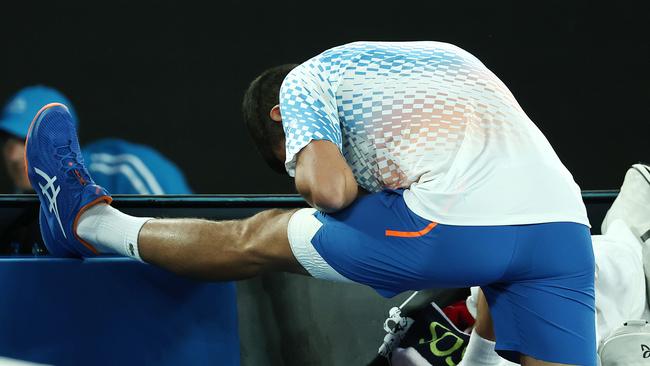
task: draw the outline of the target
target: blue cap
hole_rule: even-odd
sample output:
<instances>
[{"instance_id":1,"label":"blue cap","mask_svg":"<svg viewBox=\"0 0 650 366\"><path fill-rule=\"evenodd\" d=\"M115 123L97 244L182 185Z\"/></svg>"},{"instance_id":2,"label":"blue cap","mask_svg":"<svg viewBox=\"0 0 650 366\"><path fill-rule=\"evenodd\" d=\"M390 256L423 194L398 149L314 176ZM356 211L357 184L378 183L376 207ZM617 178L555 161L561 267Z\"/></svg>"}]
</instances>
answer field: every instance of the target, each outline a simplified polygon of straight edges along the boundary
<instances>
[{"instance_id":1,"label":"blue cap","mask_svg":"<svg viewBox=\"0 0 650 366\"><path fill-rule=\"evenodd\" d=\"M4 107L0 119L0 130L20 138L25 138L31 123L36 114L44 105L56 102L66 104L75 124L78 124L75 112L69 100L61 93L55 89L44 86L30 86L22 89L12 96Z\"/></svg>"}]
</instances>

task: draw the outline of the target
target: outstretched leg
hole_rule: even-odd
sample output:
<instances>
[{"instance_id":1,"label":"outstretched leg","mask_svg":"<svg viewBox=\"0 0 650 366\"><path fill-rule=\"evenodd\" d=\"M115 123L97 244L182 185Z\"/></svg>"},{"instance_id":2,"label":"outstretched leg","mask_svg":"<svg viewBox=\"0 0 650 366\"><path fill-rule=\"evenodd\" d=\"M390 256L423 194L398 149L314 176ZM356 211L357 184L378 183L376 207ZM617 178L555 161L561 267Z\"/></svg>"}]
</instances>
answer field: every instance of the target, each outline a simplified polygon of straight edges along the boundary
<instances>
[{"instance_id":1,"label":"outstretched leg","mask_svg":"<svg viewBox=\"0 0 650 366\"><path fill-rule=\"evenodd\" d=\"M289 220L295 210L290 211L274 209L261 212L247 219L222 221L211 221L199 219L154 219L144 220L140 227L132 225L142 219L126 215L107 205L101 204L91 208L81 216L77 229L78 235L102 252L113 252L134 256L125 245L129 236L136 236L139 256L143 261L159 266L179 274L207 280L235 280L249 278L267 271L281 271L306 274L306 272L293 256L288 239L287 229ZM129 229L136 232L129 233Z\"/></svg>"},{"instance_id":2,"label":"outstretched leg","mask_svg":"<svg viewBox=\"0 0 650 366\"><path fill-rule=\"evenodd\" d=\"M140 255L144 261L163 267L177 273L212 280L245 279L267 271L281 271L307 274L291 253L287 233L288 221L294 211L276 210L269 210L257 214L247 219L217 222L213 221L188 219L165 219L148 221L140 231L139 240Z\"/></svg>"}]
</instances>

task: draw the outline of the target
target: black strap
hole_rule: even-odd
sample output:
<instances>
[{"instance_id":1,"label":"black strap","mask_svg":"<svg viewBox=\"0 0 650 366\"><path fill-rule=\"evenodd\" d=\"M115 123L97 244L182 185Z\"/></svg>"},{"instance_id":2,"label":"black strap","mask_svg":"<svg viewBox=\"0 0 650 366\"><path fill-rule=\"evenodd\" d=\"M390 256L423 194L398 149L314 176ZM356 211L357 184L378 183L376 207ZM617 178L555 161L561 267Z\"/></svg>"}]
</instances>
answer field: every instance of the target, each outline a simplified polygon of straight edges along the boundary
<instances>
[{"instance_id":1,"label":"black strap","mask_svg":"<svg viewBox=\"0 0 650 366\"><path fill-rule=\"evenodd\" d=\"M641 237L641 241L644 242L649 239L650 239L650 230L646 231Z\"/></svg>"}]
</instances>

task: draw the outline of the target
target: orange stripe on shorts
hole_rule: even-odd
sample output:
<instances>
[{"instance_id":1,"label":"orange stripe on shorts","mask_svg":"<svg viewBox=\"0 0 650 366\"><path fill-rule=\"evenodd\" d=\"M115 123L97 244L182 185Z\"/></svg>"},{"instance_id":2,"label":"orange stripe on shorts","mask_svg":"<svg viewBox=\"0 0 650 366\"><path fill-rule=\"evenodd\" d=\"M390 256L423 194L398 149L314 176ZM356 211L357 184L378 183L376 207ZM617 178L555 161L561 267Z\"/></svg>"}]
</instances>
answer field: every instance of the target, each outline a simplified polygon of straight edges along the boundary
<instances>
[{"instance_id":1,"label":"orange stripe on shorts","mask_svg":"<svg viewBox=\"0 0 650 366\"><path fill-rule=\"evenodd\" d=\"M436 224L438 223L432 222L423 229L419 231L412 232L404 231L386 230L385 233L386 236L399 237L420 237L427 234L429 232L438 225Z\"/></svg>"}]
</instances>

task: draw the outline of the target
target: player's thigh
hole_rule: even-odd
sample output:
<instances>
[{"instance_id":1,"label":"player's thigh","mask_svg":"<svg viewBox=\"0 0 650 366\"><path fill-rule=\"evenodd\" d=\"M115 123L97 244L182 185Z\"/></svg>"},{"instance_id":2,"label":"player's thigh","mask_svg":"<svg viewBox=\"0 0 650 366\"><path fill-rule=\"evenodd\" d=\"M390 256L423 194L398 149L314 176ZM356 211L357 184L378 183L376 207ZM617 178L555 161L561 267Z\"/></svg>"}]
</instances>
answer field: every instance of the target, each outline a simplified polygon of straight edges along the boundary
<instances>
[{"instance_id":1,"label":"player's thigh","mask_svg":"<svg viewBox=\"0 0 650 366\"><path fill-rule=\"evenodd\" d=\"M524 366L559 366L568 365L570 364L557 363L538 360L532 357L523 355L522 357L521 355L521 365Z\"/></svg>"},{"instance_id":2,"label":"player's thigh","mask_svg":"<svg viewBox=\"0 0 650 366\"><path fill-rule=\"evenodd\" d=\"M532 358L531 362L538 360L568 364L594 365L596 357L594 275L594 258L589 229L582 225L573 223L560 222L519 226L517 251L501 281L481 287L488 302L496 336L496 351L505 358L516 363L523 354Z\"/></svg>"},{"instance_id":3,"label":"player's thigh","mask_svg":"<svg viewBox=\"0 0 650 366\"><path fill-rule=\"evenodd\" d=\"M503 273L510 259L514 241L511 227L472 227L441 225L418 216L407 207L400 191L387 190L362 197L345 210L332 214L326 214L311 210L302 210L295 213L289 224L289 239L293 250L300 263L315 277L336 280L346 280L370 286L385 296L392 296L402 291L436 287L461 287L491 283Z\"/></svg>"}]
</instances>

